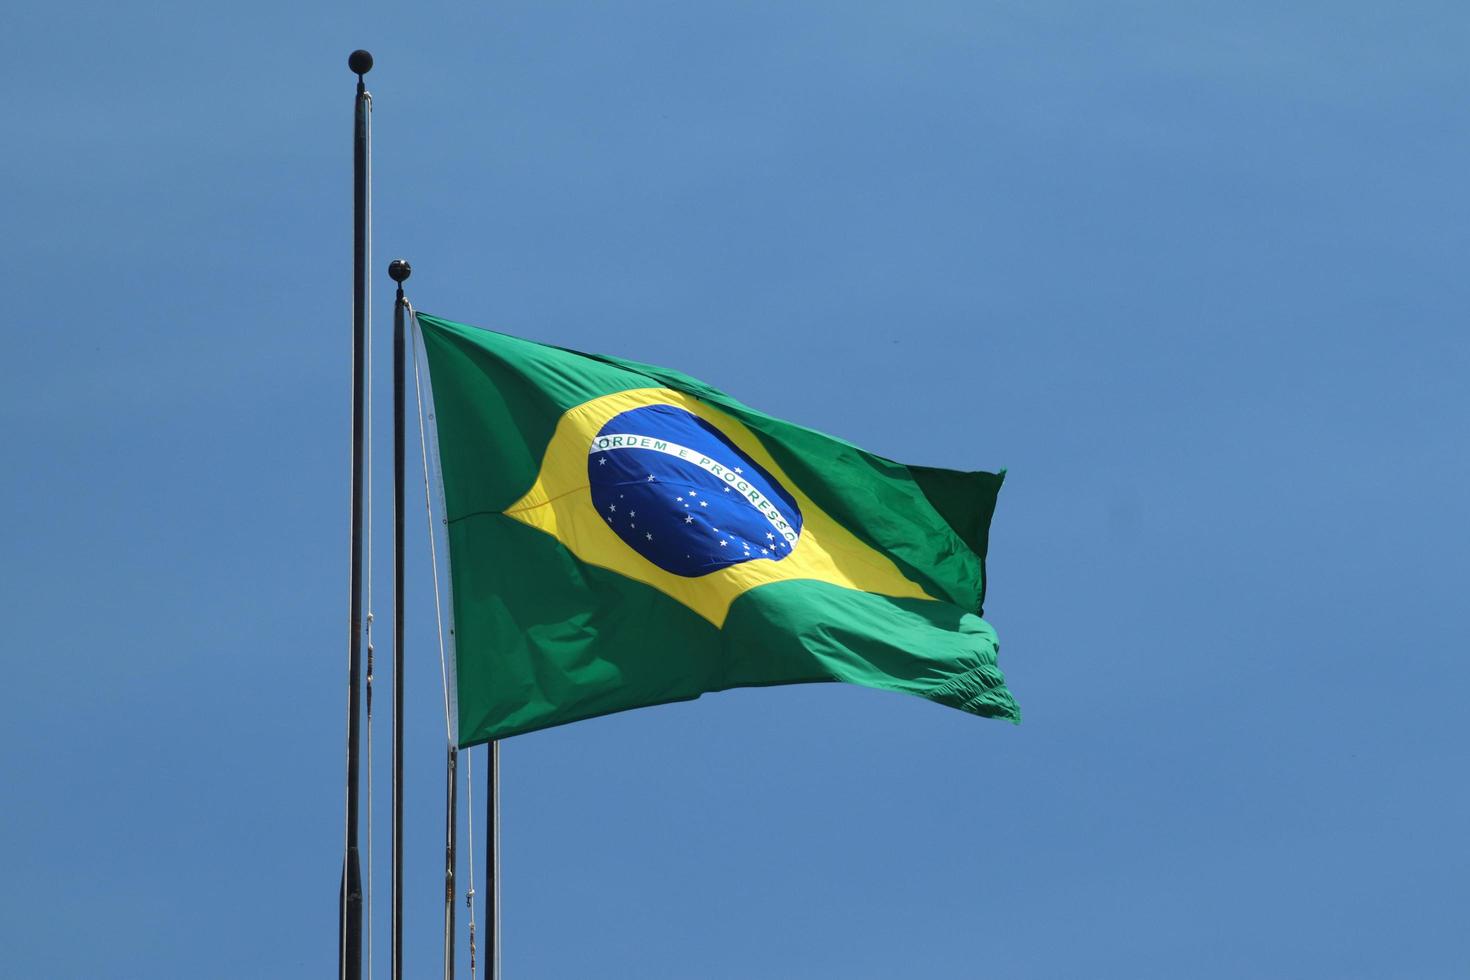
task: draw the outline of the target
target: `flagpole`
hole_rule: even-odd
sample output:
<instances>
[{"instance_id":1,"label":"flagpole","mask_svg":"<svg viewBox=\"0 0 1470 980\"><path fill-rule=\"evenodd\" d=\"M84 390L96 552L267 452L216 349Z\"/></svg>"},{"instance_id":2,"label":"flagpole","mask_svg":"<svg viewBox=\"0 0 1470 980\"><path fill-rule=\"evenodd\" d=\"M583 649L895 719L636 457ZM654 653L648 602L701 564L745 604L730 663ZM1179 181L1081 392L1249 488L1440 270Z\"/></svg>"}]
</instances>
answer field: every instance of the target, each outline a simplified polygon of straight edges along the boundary
<instances>
[{"instance_id":1,"label":"flagpole","mask_svg":"<svg viewBox=\"0 0 1470 980\"><path fill-rule=\"evenodd\" d=\"M392 980L401 980L402 948L403 704L403 648L404 568L403 564L404 484L406 403L407 315L411 310L402 284L413 274L408 261L396 258L388 266L389 275L397 285L394 313L394 616L393 839ZM444 980L453 980L455 972L456 885L458 822L457 785L458 749L451 736L447 749L446 780L444 958ZM498 848L498 780L491 760L493 840L486 868L494 868L493 854ZM490 980L498 979L498 921L492 919ZM492 896L498 896L498 876L491 886Z\"/></svg>"},{"instance_id":2,"label":"flagpole","mask_svg":"<svg viewBox=\"0 0 1470 980\"><path fill-rule=\"evenodd\" d=\"M357 76L353 152L354 168L354 263L351 500L350 525L350 597L345 854L339 904L339 980L361 980L363 898L359 851L359 757L362 613L363 439L365 387L365 349L369 326L367 267L370 261L370 135L371 96L366 90L364 76L374 66L371 54L357 49L348 58L349 69Z\"/></svg>"},{"instance_id":3,"label":"flagpole","mask_svg":"<svg viewBox=\"0 0 1470 980\"><path fill-rule=\"evenodd\" d=\"M500 980L500 859L499 749L498 740L487 744L487 770L486 869L487 955L487 980Z\"/></svg>"},{"instance_id":4,"label":"flagpole","mask_svg":"<svg viewBox=\"0 0 1470 980\"><path fill-rule=\"evenodd\" d=\"M409 341L404 323L410 301L403 295L403 283L413 272L413 267L402 259L394 259L388 265L388 276L398 284L398 294L392 305L392 980L403 980L403 432L408 403L404 397L404 369Z\"/></svg>"},{"instance_id":5,"label":"flagpole","mask_svg":"<svg viewBox=\"0 0 1470 980\"><path fill-rule=\"evenodd\" d=\"M394 527L394 630L393 634L392 823L391 980L402 980L403 839L404 645L404 485L406 400L405 393L406 336L405 319L408 306L403 285L412 273L408 262L398 259L390 263L388 273L397 285L394 312L393 394L394 428L393 487Z\"/></svg>"},{"instance_id":6,"label":"flagpole","mask_svg":"<svg viewBox=\"0 0 1470 980\"><path fill-rule=\"evenodd\" d=\"M457 846L457 747L451 742L448 748L446 772L446 842L444 943L444 980L453 980L455 971L455 951L454 947L456 886L455 877Z\"/></svg>"}]
</instances>

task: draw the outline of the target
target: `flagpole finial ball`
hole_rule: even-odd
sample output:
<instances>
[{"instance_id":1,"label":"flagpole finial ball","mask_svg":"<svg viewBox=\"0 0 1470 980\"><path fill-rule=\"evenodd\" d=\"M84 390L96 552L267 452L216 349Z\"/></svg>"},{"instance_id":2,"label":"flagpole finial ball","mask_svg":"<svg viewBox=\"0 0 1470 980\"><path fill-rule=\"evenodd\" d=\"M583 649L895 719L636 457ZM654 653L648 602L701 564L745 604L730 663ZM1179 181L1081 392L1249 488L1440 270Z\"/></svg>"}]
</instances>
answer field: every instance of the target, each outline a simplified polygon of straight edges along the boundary
<instances>
[{"instance_id":1,"label":"flagpole finial ball","mask_svg":"<svg viewBox=\"0 0 1470 980\"><path fill-rule=\"evenodd\" d=\"M374 63L372 55L367 50L359 49L354 51L349 55L348 62L349 69L359 76L364 75L372 69Z\"/></svg>"},{"instance_id":2,"label":"flagpole finial ball","mask_svg":"<svg viewBox=\"0 0 1470 980\"><path fill-rule=\"evenodd\" d=\"M396 282L400 284L409 278L411 274L411 266L407 261L400 259L395 259L389 264L388 271L390 277Z\"/></svg>"}]
</instances>

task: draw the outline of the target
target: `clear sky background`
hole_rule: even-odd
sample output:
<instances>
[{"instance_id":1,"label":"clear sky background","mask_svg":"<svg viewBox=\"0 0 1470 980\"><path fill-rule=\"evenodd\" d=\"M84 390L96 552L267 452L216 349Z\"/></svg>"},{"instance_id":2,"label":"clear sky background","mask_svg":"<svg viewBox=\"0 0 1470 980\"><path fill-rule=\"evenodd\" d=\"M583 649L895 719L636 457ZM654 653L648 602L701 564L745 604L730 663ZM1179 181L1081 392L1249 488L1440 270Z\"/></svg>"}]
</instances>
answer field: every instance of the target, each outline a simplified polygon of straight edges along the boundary
<instances>
[{"instance_id":1,"label":"clear sky background","mask_svg":"<svg viewBox=\"0 0 1470 980\"><path fill-rule=\"evenodd\" d=\"M520 737L503 745L505 975L510 978L1464 977L1470 974L1467 602L1470 252L1470 10L1462 3L886 3L84 4L8 5L0 45L5 356L1 359L0 972L13 977L317 977L333 975L342 834L351 242L351 48L374 52L378 653L388 651L389 258L409 257L419 309L551 342L675 366L762 408L907 462L1010 471L994 525L987 610L1026 723L1012 728L909 698L834 684L732 692ZM408 968L416 978L439 970L443 725L421 512L410 510ZM375 976L387 977L387 765L376 788ZM388 759L386 669L380 669L376 760Z\"/></svg>"}]
</instances>

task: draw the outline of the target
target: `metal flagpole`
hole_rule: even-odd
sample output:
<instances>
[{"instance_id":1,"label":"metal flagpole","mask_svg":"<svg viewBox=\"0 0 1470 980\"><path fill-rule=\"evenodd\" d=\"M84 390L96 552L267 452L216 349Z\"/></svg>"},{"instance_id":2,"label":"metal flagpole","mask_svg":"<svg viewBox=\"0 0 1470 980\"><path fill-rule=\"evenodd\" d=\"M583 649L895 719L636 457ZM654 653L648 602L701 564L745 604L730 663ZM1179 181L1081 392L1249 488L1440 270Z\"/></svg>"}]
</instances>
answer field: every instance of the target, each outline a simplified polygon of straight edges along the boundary
<instances>
[{"instance_id":1,"label":"metal flagpole","mask_svg":"<svg viewBox=\"0 0 1470 980\"><path fill-rule=\"evenodd\" d=\"M499 768L499 741L490 741L487 746L487 806L486 833L487 837L485 878L486 882L487 941L486 970L488 980L500 980L500 864L499 855L500 843Z\"/></svg>"},{"instance_id":2,"label":"metal flagpole","mask_svg":"<svg viewBox=\"0 0 1470 980\"><path fill-rule=\"evenodd\" d=\"M401 285L412 275L408 261L395 260L389 264L389 275L398 283L394 323L395 477L395 589L394 832L394 979L398 980L401 966L402 717L403 635L403 503L404 427L406 420L405 369L407 358L407 315L412 312ZM453 980L455 969L455 916L458 823L457 782L458 751L450 724L448 694L446 686L445 717L448 738L446 768L444 980ZM430 519L429 536L431 563L435 580L436 618L439 614L438 568L433 541L432 509L429 500L428 449L424 446L426 512ZM423 440L423 408L419 406L420 435ZM444 655L442 622L440 628L440 655Z\"/></svg>"},{"instance_id":3,"label":"metal flagpole","mask_svg":"<svg viewBox=\"0 0 1470 980\"><path fill-rule=\"evenodd\" d=\"M453 980L455 969L454 933L455 929L455 889L457 810L457 747L451 742L448 748L446 775L447 779L446 800L446 855L445 878L444 980Z\"/></svg>"},{"instance_id":4,"label":"metal flagpole","mask_svg":"<svg viewBox=\"0 0 1470 980\"><path fill-rule=\"evenodd\" d=\"M394 518L394 584L392 778L392 827L391 980L402 980L403 832L404 651L404 483L406 399L405 392L406 335L405 324L407 305L403 284L411 274L411 266L404 260L395 260L389 264L389 275L397 284L394 315L393 392L394 429L393 496Z\"/></svg>"},{"instance_id":5,"label":"metal flagpole","mask_svg":"<svg viewBox=\"0 0 1470 980\"><path fill-rule=\"evenodd\" d=\"M370 260L370 134L371 97L365 88L364 76L373 66L373 58L366 50L356 50L348 58L349 69L357 75L354 135L354 264L353 361L349 659L345 855L339 903L339 980L361 980L363 899L358 841L359 807L359 752L362 610L362 497L364 477L363 452L364 403L366 380L364 352L369 330L368 267Z\"/></svg>"}]
</instances>

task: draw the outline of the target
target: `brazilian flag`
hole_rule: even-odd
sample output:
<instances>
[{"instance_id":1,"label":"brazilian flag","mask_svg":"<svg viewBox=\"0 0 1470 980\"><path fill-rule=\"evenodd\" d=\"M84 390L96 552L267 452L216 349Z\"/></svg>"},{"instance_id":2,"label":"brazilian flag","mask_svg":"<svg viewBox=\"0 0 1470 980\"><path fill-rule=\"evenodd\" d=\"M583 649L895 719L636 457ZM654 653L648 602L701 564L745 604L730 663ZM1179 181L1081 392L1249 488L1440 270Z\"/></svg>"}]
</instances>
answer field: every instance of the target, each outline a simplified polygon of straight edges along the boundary
<instances>
[{"instance_id":1,"label":"brazilian flag","mask_svg":"<svg viewBox=\"0 0 1470 980\"><path fill-rule=\"evenodd\" d=\"M981 615L989 526L1003 475L906 466L797 425L770 417L693 378L665 368L553 347L417 313L429 377L448 535L459 743L465 746L615 712L737 687L835 681L912 694L978 715L1019 721L1019 711L996 664L997 636Z\"/></svg>"}]
</instances>

